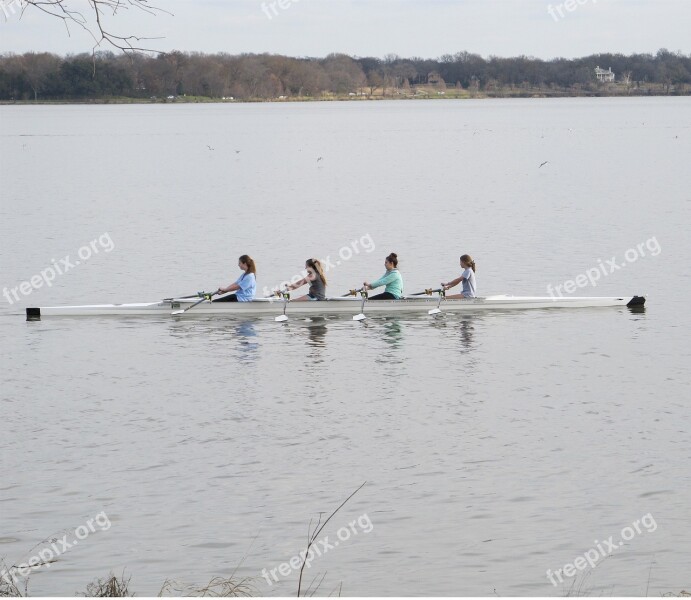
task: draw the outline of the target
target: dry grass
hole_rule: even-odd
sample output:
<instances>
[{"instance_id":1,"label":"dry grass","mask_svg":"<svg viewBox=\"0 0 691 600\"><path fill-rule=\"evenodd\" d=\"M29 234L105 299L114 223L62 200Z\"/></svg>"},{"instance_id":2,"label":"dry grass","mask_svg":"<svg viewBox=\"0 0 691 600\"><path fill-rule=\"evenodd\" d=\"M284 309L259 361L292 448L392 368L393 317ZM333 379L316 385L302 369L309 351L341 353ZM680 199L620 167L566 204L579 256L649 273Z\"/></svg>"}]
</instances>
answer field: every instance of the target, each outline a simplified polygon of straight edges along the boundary
<instances>
[{"instance_id":1,"label":"dry grass","mask_svg":"<svg viewBox=\"0 0 691 600\"><path fill-rule=\"evenodd\" d=\"M207 597L250 597L254 591L249 579L243 579L237 580L232 577L228 578L218 577L214 577L206 586L199 588L195 586L184 585L172 580L167 580L158 595L159 597L168 596Z\"/></svg>"},{"instance_id":2,"label":"dry grass","mask_svg":"<svg viewBox=\"0 0 691 600\"><path fill-rule=\"evenodd\" d=\"M111 573L106 579L98 579L87 585L87 591L83 594L77 594L86 597L131 597L135 595L128 590L130 578L125 579L124 572L119 578Z\"/></svg>"},{"instance_id":3,"label":"dry grass","mask_svg":"<svg viewBox=\"0 0 691 600\"><path fill-rule=\"evenodd\" d=\"M9 574L11 573L11 568L7 566L4 560L0 560L0 597L24 597L28 596L28 579L25 580L24 585L24 590L20 589Z\"/></svg>"},{"instance_id":4,"label":"dry grass","mask_svg":"<svg viewBox=\"0 0 691 600\"><path fill-rule=\"evenodd\" d=\"M11 583L3 579L0 579L0 597L21 597L26 596L26 590L25 588L24 593L19 589L15 583Z\"/></svg>"}]
</instances>

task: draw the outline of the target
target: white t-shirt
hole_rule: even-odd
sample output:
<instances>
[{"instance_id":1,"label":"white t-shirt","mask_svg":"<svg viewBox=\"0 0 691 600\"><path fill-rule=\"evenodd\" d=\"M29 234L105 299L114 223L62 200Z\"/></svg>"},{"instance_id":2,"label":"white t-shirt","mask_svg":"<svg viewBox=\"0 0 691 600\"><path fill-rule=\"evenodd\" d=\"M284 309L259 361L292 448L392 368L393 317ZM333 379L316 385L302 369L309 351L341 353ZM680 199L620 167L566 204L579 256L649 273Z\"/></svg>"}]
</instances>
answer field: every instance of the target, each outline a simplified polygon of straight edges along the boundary
<instances>
[{"instance_id":1,"label":"white t-shirt","mask_svg":"<svg viewBox=\"0 0 691 600\"><path fill-rule=\"evenodd\" d=\"M463 280L462 283L462 292L465 297L476 297L476 281L474 272L471 268L467 268L462 272L461 276Z\"/></svg>"}]
</instances>

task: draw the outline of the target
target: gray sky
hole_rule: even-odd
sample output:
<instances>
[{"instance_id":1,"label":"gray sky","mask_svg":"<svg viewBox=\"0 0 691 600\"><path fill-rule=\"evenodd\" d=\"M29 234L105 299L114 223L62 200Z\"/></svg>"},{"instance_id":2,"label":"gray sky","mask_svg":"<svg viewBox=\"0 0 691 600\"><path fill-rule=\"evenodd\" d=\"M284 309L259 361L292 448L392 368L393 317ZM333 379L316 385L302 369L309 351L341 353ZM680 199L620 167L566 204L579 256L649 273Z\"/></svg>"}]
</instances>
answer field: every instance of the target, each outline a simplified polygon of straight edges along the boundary
<instances>
[{"instance_id":1,"label":"gray sky","mask_svg":"<svg viewBox=\"0 0 691 600\"><path fill-rule=\"evenodd\" d=\"M160 36L165 39L147 42L148 47L164 50L241 53L246 52L267 52L298 56L323 56L333 51L360 56L383 56L390 53L431 58L466 50L484 55L514 56L522 54L544 58L582 56L599 52L654 52L661 48L691 54L691 0L157 0L152 2L174 14L153 16L132 9L109 20L115 33ZM70 38L59 20L49 17L30 7L21 20L15 8L21 0L0 0L0 52L50 51L62 54L90 51L93 43L84 31L73 26ZM67 0L71 6L84 10L86 0Z\"/></svg>"}]
</instances>

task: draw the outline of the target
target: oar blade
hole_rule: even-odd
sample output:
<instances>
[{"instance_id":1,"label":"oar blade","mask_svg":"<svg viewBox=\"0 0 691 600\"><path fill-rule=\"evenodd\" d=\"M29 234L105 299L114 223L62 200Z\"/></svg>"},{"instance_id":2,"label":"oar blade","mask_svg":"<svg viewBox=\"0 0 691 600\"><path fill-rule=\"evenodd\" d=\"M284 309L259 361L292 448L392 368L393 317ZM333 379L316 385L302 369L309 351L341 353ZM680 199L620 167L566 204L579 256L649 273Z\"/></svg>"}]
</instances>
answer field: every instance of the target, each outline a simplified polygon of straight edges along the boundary
<instances>
[{"instance_id":1,"label":"oar blade","mask_svg":"<svg viewBox=\"0 0 691 600\"><path fill-rule=\"evenodd\" d=\"M285 322L289 320L289 319L285 314L283 315L282 315L275 317L275 321L278 322Z\"/></svg>"},{"instance_id":2,"label":"oar blade","mask_svg":"<svg viewBox=\"0 0 691 600\"><path fill-rule=\"evenodd\" d=\"M435 308L428 311L429 316L430 315L436 315L442 313L441 309L437 308Z\"/></svg>"},{"instance_id":3,"label":"oar blade","mask_svg":"<svg viewBox=\"0 0 691 600\"><path fill-rule=\"evenodd\" d=\"M362 313L353 316L353 320L356 321L361 321L366 319L366 315Z\"/></svg>"}]
</instances>

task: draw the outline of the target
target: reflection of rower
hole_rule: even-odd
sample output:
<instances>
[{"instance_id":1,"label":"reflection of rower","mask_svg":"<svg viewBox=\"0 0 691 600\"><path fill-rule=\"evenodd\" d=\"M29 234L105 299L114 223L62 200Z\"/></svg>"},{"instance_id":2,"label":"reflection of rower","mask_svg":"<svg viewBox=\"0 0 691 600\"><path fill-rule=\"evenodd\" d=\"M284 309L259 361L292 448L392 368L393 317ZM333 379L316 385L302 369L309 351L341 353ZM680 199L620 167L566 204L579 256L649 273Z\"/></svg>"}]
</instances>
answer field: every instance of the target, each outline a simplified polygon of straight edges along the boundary
<instances>
[{"instance_id":1,"label":"reflection of rower","mask_svg":"<svg viewBox=\"0 0 691 600\"><path fill-rule=\"evenodd\" d=\"M322 362L320 349L325 347L326 345L325 339L327 331L326 321L323 318L315 317L307 327L308 339L307 344L317 349L315 352L311 353L311 357L318 362Z\"/></svg>"},{"instance_id":2,"label":"reflection of rower","mask_svg":"<svg viewBox=\"0 0 691 600\"><path fill-rule=\"evenodd\" d=\"M394 318L390 319L387 319L385 325L385 332L384 341L391 345L394 348L399 348L403 339L403 331L401 323L398 319Z\"/></svg>"},{"instance_id":3,"label":"reflection of rower","mask_svg":"<svg viewBox=\"0 0 691 600\"><path fill-rule=\"evenodd\" d=\"M461 352L466 353L472 351L473 347L473 342L474 326L472 320L468 319L462 319L460 322L460 340L462 348Z\"/></svg>"},{"instance_id":4,"label":"reflection of rower","mask_svg":"<svg viewBox=\"0 0 691 600\"><path fill-rule=\"evenodd\" d=\"M403 294L403 282L402 277L397 268L398 260L396 253L391 253L386 257L385 262L386 273L382 277L371 283L364 282L363 286L365 290L370 289L375 289L385 285L385 291L377 295L369 297L369 300L396 300L401 298Z\"/></svg>"}]
</instances>

